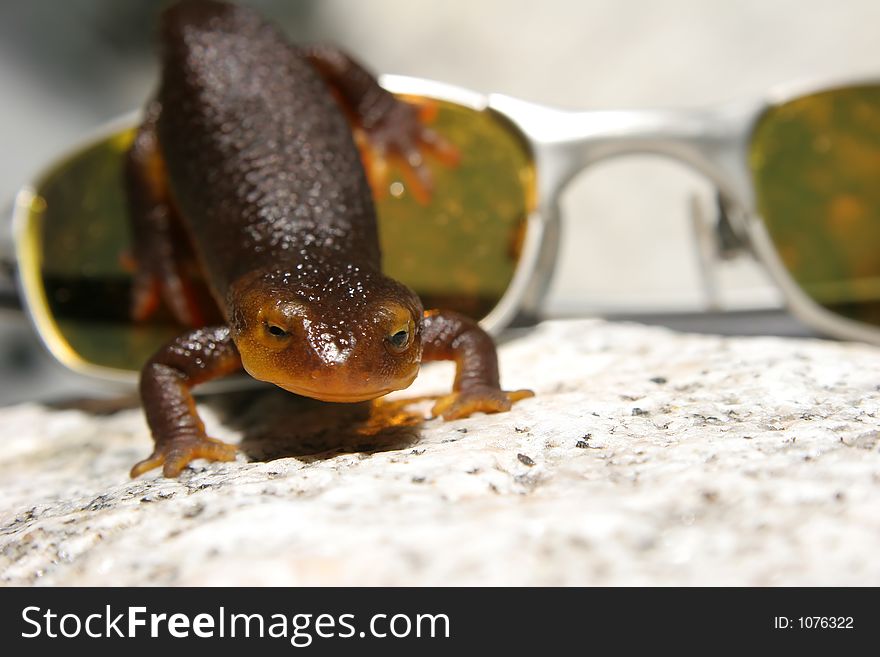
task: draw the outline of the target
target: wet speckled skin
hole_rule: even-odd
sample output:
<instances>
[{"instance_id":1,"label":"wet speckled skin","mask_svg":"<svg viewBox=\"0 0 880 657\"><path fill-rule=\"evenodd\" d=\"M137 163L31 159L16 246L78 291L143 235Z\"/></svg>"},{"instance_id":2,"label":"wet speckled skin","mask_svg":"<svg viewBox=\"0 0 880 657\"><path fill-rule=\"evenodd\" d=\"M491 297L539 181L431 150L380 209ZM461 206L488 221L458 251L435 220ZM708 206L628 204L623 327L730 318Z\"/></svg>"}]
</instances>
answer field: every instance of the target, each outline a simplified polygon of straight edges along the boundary
<instances>
[{"instance_id":1,"label":"wet speckled skin","mask_svg":"<svg viewBox=\"0 0 880 657\"><path fill-rule=\"evenodd\" d=\"M341 52L325 48L298 50L252 11L214 2L184 2L164 12L162 24L162 83L128 157L127 176L134 233L143 239L136 253L138 273L134 303L135 316L152 306L149 292L161 287L167 304L183 322L199 315L184 297L187 287L179 265L188 252L172 234L175 223L182 224L226 325L195 329L166 345L143 368L140 387L146 413L156 444L155 452L131 471L134 476L163 464L165 476L176 476L192 458L233 459L234 448L207 437L189 391L192 386L244 367L251 375L300 394L329 401L361 401L409 386L423 360L452 359L458 363L454 394L440 400L434 410L448 418L504 410L526 394L500 391L493 341L470 318L434 310L425 315L418 297L404 285L381 274L376 218L371 192L344 110L381 144L436 144L436 137L417 123L407 106L382 90L371 76ZM341 97L345 110L331 93L331 87Z\"/></svg>"},{"instance_id":2,"label":"wet speckled skin","mask_svg":"<svg viewBox=\"0 0 880 657\"><path fill-rule=\"evenodd\" d=\"M306 259L321 267L329 260L378 271L380 260L376 223L371 193L347 119L314 67L273 27L251 11L226 6L184 3L167 12L163 23L163 67L158 97L162 106L175 110L161 113L158 132L172 193L196 240L197 248L217 297L225 298L231 284L247 273L268 267L286 267Z\"/></svg>"}]
</instances>

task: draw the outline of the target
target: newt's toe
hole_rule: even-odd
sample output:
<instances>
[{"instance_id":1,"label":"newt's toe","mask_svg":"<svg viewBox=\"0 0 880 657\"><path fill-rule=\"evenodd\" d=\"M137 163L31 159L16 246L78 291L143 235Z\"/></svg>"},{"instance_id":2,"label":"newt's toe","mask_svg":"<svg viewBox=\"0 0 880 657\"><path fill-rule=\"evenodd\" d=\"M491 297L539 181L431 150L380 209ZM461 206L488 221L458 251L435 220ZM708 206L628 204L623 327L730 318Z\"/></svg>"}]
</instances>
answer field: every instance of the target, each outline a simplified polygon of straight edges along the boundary
<instances>
[{"instance_id":1,"label":"newt's toe","mask_svg":"<svg viewBox=\"0 0 880 657\"><path fill-rule=\"evenodd\" d=\"M430 113L406 102L398 102L381 122L366 130L367 134L361 149L371 185L377 198L384 198L388 187L389 171L392 165L398 170L403 179L404 187L420 205L429 205L433 191L433 177L425 157L430 155L443 166L454 167L460 163L460 152L450 141L425 125Z\"/></svg>"},{"instance_id":2,"label":"newt's toe","mask_svg":"<svg viewBox=\"0 0 880 657\"><path fill-rule=\"evenodd\" d=\"M163 466L163 476L170 478L177 477L184 468L193 460L203 458L214 461L234 461L237 451L237 447L206 436L182 436L169 441L156 449L149 457L136 464L130 471L130 477L135 478L159 466Z\"/></svg>"},{"instance_id":3,"label":"newt's toe","mask_svg":"<svg viewBox=\"0 0 880 657\"><path fill-rule=\"evenodd\" d=\"M450 420L468 417L476 412L489 413L507 412L516 401L534 396L534 392L526 389L508 391L487 387L480 387L471 390L454 392L439 399L435 404L432 410L433 416L442 416L444 420Z\"/></svg>"}]
</instances>

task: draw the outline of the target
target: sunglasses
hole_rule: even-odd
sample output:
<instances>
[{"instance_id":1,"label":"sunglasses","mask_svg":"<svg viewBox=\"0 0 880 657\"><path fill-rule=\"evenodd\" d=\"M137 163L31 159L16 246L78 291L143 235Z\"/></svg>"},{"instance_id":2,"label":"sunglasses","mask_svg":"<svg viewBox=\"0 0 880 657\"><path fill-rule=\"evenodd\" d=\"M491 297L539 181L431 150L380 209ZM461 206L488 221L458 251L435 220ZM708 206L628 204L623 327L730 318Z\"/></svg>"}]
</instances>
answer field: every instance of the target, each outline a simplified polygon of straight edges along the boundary
<instances>
[{"instance_id":1,"label":"sunglasses","mask_svg":"<svg viewBox=\"0 0 880 657\"><path fill-rule=\"evenodd\" d=\"M375 193L384 270L419 293L426 306L455 310L479 319L486 330L495 333L519 316L536 317L550 278L560 242L559 194L576 173L606 157L651 152L681 160L708 176L719 192L719 236L751 253L781 290L791 312L812 327L831 336L880 343L880 83L862 82L786 89L754 101L684 111L564 111L500 95L487 96L428 80L385 75L383 86L422 108L423 118L460 152L457 166L429 161L434 192L427 201L401 170L390 169ZM157 313L149 322L135 323L129 315L133 268L130 263L131 238L122 182L122 161L139 119L133 114L113 123L51 166L17 195L13 213L14 243L20 295L42 341L57 360L78 372L108 380L135 381L142 364L160 345L183 331L169 313Z\"/></svg>"}]
</instances>

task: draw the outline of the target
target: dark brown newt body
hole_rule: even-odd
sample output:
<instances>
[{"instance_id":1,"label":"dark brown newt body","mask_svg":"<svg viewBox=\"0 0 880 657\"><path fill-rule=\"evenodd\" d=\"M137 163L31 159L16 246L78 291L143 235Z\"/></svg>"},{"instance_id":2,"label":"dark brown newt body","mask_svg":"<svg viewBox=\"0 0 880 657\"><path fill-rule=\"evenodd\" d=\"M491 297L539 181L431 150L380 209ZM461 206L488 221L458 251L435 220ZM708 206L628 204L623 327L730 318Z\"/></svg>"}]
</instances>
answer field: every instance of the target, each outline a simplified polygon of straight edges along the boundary
<instances>
[{"instance_id":1,"label":"dark brown newt body","mask_svg":"<svg viewBox=\"0 0 880 657\"><path fill-rule=\"evenodd\" d=\"M133 308L136 318L148 315L162 297L182 322L199 325L199 314L189 295L183 266L191 247L226 324L195 329L162 348L145 366L140 383L144 406L157 446L152 456L133 468L133 476L164 463L166 476L175 476L192 458L232 459L233 447L206 437L189 392L192 386L243 367L253 376L299 394L329 401L361 401L409 386L423 360L454 359L459 364L454 393L434 408L446 418L507 409L527 392L505 393L499 387L496 354L491 340L471 319L438 310L424 313L418 297L404 285L383 275L372 195L345 111L364 129L380 152L401 156L415 167L418 180L428 181L420 162L420 146L448 156L452 148L419 123L415 111L380 88L373 78L344 54L329 48L297 49L252 11L214 2L184 2L165 12L162 25L163 59L161 87L128 156L127 176L138 267ZM192 246L184 248L173 234L182 224Z\"/></svg>"},{"instance_id":2,"label":"dark brown newt body","mask_svg":"<svg viewBox=\"0 0 880 657\"><path fill-rule=\"evenodd\" d=\"M216 296L224 299L232 284L253 271L321 259L330 266L356 264L378 271L380 265L376 221L370 191L348 121L314 66L273 28L248 11L183 4L164 19L164 60L158 98L162 107L169 108L158 120L159 141L175 203L189 226Z\"/></svg>"}]
</instances>

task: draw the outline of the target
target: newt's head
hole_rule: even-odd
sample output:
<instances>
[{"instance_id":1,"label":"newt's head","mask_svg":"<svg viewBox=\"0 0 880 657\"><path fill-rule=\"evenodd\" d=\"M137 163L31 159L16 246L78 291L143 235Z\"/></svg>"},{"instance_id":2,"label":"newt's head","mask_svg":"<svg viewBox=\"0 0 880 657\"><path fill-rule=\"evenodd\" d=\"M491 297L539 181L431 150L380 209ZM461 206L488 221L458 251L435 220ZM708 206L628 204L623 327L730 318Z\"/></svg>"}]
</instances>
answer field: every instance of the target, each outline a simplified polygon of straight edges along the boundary
<instances>
[{"instance_id":1,"label":"newt's head","mask_svg":"<svg viewBox=\"0 0 880 657\"><path fill-rule=\"evenodd\" d=\"M240 353L244 369L256 379L273 383L293 393L325 401L356 402L375 398L410 385L418 373L422 349L420 331L423 310L418 297L407 287L374 271L351 265L329 270L316 264L306 263L289 270L260 272L247 276L232 286L229 297L230 323L233 338Z\"/></svg>"}]
</instances>

